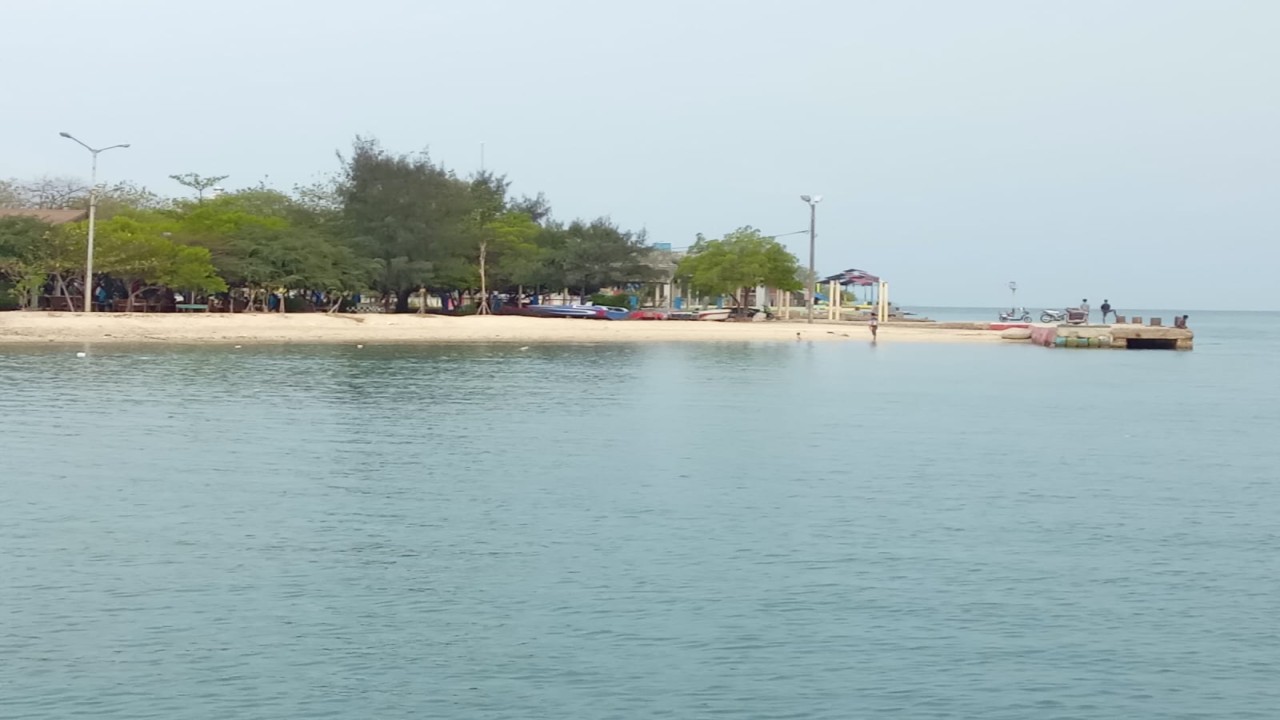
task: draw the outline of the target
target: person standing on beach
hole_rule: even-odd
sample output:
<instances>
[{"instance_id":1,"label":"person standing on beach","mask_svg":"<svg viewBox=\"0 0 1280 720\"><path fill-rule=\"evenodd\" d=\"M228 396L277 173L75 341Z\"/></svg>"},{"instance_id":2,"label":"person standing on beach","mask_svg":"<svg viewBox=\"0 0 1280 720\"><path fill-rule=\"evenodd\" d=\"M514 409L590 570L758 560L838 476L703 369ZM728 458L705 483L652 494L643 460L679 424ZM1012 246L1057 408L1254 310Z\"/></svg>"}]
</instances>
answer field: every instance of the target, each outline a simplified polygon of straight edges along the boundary
<instances>
[{"instance_id":1,"label":"person standing on beach","mask_svg":"<svg viewBox=\"0 0 1280 720\"><path fill-rule=\"evenodd\" d=\"M872 335L873 342L877 340L878 328L879 322L877 316L873 314L870 319L868 325Z\"/></svg>"},{"instance_id":2,"label":"person standing on beach","mask_svg":"<svg viewBox=\"0 0 1280 720\"><path fill-rule=\"evenodd\" d=\"M1104 324L1107 322L1108 315L1112 313L1112 308L1110 304L1108 299L1105 299L1100 307L1102 314L1102 320Z\"/></svg>"}]
</instances>

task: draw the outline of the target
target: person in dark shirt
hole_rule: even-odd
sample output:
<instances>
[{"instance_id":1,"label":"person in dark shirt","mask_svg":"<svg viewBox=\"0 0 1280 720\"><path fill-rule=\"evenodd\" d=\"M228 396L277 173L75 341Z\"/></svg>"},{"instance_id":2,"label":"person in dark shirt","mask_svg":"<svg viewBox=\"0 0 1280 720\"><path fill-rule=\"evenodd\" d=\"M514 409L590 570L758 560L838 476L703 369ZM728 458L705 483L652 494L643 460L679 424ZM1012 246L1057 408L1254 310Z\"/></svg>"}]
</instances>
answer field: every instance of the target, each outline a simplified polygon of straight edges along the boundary
<instances>
[{"instance_id":1,"label":"person in dark shirt","mask_svg":"<svg viewBox=\"0 0 1280 720\"><path fill-rule=\"evenodd\" d=\"M1102 314L1102 318L1103 324L1107 322L1108 315L1112 313L1112 309L1109 300L1105 299L1100 307Z\"/></svg>"}]
</instances>

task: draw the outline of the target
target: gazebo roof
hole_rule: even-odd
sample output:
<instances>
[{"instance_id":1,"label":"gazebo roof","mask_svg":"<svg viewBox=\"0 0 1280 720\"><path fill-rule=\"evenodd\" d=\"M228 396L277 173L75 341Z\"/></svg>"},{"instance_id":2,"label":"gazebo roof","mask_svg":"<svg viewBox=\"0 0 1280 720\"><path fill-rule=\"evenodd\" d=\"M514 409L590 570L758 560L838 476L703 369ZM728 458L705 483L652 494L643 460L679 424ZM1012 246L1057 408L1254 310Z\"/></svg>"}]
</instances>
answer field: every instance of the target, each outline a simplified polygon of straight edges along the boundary
<instances>
[{"instance_id":1,"label":"gazebo roof","mask_svg":"<svg viewBox=\"0 0 1280 720\"><path fill-rule=\"evenodd\" d=\"M831 276L824 279L824 282L837 282L842 285L869 286L874 285L880 281L879 277L862 270L852 268Z\"/></svg>"}]
</instances>

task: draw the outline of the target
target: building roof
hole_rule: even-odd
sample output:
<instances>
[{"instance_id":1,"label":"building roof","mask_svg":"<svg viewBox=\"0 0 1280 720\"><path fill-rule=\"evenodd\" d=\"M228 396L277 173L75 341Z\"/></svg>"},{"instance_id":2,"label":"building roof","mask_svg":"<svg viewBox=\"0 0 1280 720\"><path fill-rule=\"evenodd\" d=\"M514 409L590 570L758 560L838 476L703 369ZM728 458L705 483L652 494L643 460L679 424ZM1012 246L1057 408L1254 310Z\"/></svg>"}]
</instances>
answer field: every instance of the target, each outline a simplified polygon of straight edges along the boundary
<instances>
[{"instance_id":1,"label":"building roof","mask_svg":"<svg viewBox=\"0 0 1280 720\"><path fill-rule=\"evenodd\" d=\"M51 224L60 224L79 221L87 218L87 211L75 209L50 209L28 208L0 208L0 217L33 217Z\"/></svg>"}]
</instances>

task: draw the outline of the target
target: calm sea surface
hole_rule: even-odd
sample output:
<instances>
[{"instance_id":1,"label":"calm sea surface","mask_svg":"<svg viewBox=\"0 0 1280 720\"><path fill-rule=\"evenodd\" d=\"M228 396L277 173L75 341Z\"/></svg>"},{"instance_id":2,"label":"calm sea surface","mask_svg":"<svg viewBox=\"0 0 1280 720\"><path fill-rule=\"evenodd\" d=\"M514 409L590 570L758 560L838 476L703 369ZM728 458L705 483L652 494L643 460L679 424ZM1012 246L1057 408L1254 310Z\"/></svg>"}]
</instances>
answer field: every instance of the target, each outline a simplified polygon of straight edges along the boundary
<instances>
[{"instance_id":1,"label":"calm sea surface","mask_svg":"<svg viewBox=\"0 0 1280 720\"><path fill-rule=\"evenodd\" d=\"M1194 353L1048 350L1029 346L849 344L586 346L141 348L137 347L0 348L0 718L749 718L1277 718L1280 700L1280 314L1191 313L1198 343Z\"/></svg>"}]
</instances>

